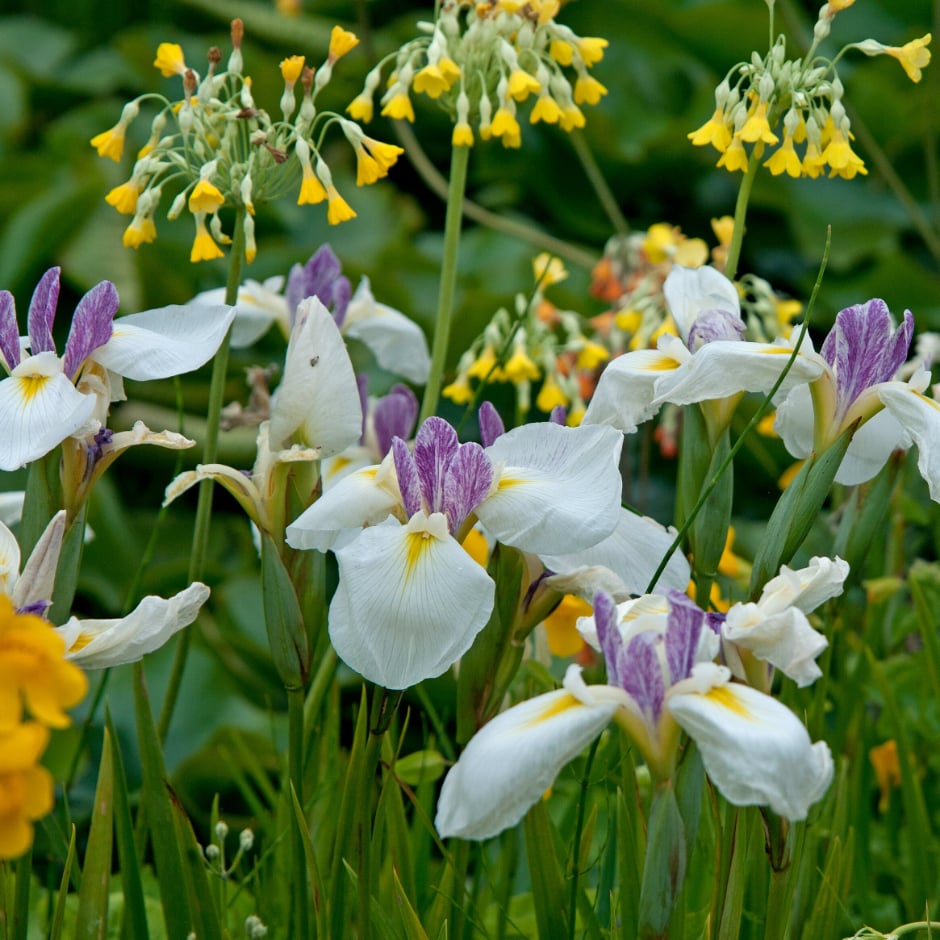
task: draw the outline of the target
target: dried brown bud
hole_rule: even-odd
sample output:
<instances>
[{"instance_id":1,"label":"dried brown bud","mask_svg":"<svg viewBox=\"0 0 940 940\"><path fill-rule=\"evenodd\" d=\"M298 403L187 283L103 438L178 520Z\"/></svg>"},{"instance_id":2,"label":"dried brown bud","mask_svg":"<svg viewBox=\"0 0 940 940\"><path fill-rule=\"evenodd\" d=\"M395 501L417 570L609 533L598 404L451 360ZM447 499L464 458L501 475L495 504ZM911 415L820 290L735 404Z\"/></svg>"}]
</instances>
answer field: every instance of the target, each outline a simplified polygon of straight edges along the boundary
<instances>
[{"instance_id":1,"label":"dried brown bud","mask_svg":"<svg viewBox=\"0 0 940 940\"><path fill-rule=\"evenodd\" d=\"M186 69L186 70L183 76L183 82L184 92L187 99L194 93L197 87L197 74L191 69Z\"/></svg>"},{"instance_id":2,"label":"dried brown bud","mask_svg":"<svg viewBox=\"0 0 940 940\"><path fill-rule=\"evenodd\" d=\"M271 155L274 160L277 164L283 164L287 159L287 153L272 146L266 143L264 145Z\"/></svg>"},{"instance_id":3,"label":"dried brown bud","mask_svg":"<svg viewBox=\"0 0 940 940\"><path fill-rule=\"evenodd\" d=\"M239 49L243 40L244 32L244 26L243 22L240 18L232 19L231 26L231 36L232 44L235 49Z\"/></svg>"},{"instance_id":4,"label":"dried brown bud","mask_svg":"<svg viewBox=\"0 0 940 940\"><path fill-rule=\"evenodd\" d=\"M310 94L313 87L315 75L315 70L309 66L305 66L302 74L301 81L306 95Z\"/></svg>"},{"instance_id":5,"label":"dried brown bud","mask_svg":"<svg viewBox=\"0 0 940 940\"><path fill-rule=\"evenodd\" d=\"M222 53L218 46L212 46L208 51L208 61L210 65L216 65L222 60Z\"/></svg>"}]
</instances>

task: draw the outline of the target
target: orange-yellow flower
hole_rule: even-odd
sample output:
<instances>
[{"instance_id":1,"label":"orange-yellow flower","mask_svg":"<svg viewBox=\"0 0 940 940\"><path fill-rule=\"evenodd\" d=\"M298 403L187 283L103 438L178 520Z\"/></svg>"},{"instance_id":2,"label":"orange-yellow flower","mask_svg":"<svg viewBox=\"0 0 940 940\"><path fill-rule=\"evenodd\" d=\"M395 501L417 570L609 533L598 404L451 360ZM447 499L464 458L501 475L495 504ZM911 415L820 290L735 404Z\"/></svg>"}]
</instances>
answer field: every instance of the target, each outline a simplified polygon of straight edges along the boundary
<instances>
[{"instance_id":1,"label":"orange-yellow flower","mask_svg":"<svg viewBox=\"0 0 940 940\"><path fill-rule=\"evenodd\" d=\"M225 200L223 195L219 189L207 179L200 179L188 197L188 206L191 213L213 213L223 205Z\"/></svg>"},{"instance_id":2,"label":"orange-yellow flower","mask_svg":"<svg viewBox=\"0 0 940 940\"><path fill-rule=\"evenodd\" d=\"M574 101L578 104L586 103L591 105L595 105L599 102L601 97L607 93L607 88L591 75L580 75L576 82L574 92Z\"/></svg>"},{"instance_id":3,"label":"orange-yellow flower","mask_svg":"<svg viewBox=\"0 0 940 940\"><path fill-rule=\"evenodd\" d=\"M751 143L762 141L768 144L776 144L779 139L771 130L768 119L768 102L759 100L752 108L744 124L738 134L741 140Z\"/></svg>"},{"instance_id":4,"label":"orange-yellow flower","mask_svg":"<svg viewBox=\"0 0 940 940\"><path fill-rule=\"evenodd\" d=\"M507 95L517 101L523 101L531 94L538 93L541 89L541 83L533 76L521 69L516 69L511 72L507 87Z\"/></svg>"},{"instance_id":5,"label":"orange-yellow flower","mask_svg":"<svg viewBox=\"0 0 940 940\"><path fill-rule=\"evenodd\" d=\"M347 106L346 110L353 119L367 123L371 121L374 113L374 103L371 95L361 93Z\"/></svg>"},{"instance_id":6,"label":"orange-yellow flower","mask_svg":"<svg viewBox=\"0 0 940 940\"><path fill-rule=\"evenodd\" d=\"M548 639L549 648L553 655L561 657L575 656L584 646L584 641L575 626L579 617L588 616L592 613L592 607L585 601L573 595L565 595L557 607L544 621Z\"/></svg>"},{"instance_id":7,"label":"orange-yellow flower","mask_svg":"<svg viewBox=\"0 0 940 940\"><path fill-rule=\"evenodd\" d=\"M335 225L356 217L357 214L348 204L339 193L333 185L327 188L328 208L327 218L330 225Z\"/></svg>"},{"instance_id":8,"label":"orange-yellow flower","mask_svg":"<svg viewBox=\"0 0 940 940\"><path fill-rule=\"evenodd\" d=\"M177 44L165 42L159 44L153 66L160 70L164 77L170 77L175 74L183 75L187 69L181 47Z\"/></svg>"},{"instance_id":9,"label":"orange-yellow flower","mask_svg":"<svg viewBox=\"0 0 940 940\"><path fill-rule=\"evenodd\" d=\"M452 135L452 146L464 146L469 147L473 145L474 141L474 137L472 129L466 121L460 122L459 120L455 125Z\"/></svg>"},{"instance_id":10,"label":"orange-yellow flower","mask_svg":"<svg viewBox=\"0 0 940 940\"><path fill-rule=\"evenodd\" d=\"M771 174L776 176L785 173L794 178L802 176L802 162L795 150L792 136L785 134L783 143L764 164L770 170Z\"/></svg>"},{"instance_id":11,"label":"orange-yellow flower","mask_svg":"<svg viewBox=\"0 0 940 940\"><path fill-rule=\"evenodd\" d=\"M125 137L125 126L120 123L114 127L93 137L90 142L91 146L95 147L99 156L109 158L116 162L120 161L123 152Z\"/></svg>"},{"instance_id":12,"label":"orange-yellow flower","mask_svg":"<svg viewBox=\"0 0 940 940\"><path fill-rule=\"evenodd\" d=\"M110 190L105 197L105 201L116 209L120 214L133 215L136 209L139 194L139 190L134 182L130 180Z\"/></svg>"},{"instance_id":13,"label":"orange-yellow flower","mask_svg":"<svg viewBox=\"0 0 940 940\"><path fill-rule=\"evenodd\" d=\"M125 230L122 239L123 246L137 250L141 244L153 242L157 236L156 227L151 217L135 218Z\"/></svg>"},{"instance_id":14,"label":"orange-yellow flower","mask_svg":"<svg viewBox=\"0 0 940 940\"><path fill-rule=\"evenodd\" d=\"M9 732L22 720L24 702L33 718L51 727L60 728L68 725L69 719L65 711L79 702L87 691L87 679L81 669L64 659L65 643L44 619L33 614L19 614L8 597L0 595L0 732Z\"/></svg>"},{"instance_id":15,"label":"orange-yellow flower","mask_svg":"<svg viewBox=\"0 0 940 940\"><path fill-rule=\"evenodd\" d=\"M299 205L315 205L327 199L327 192L312 168L308 161L303 167L303 176L297 203Z\"/></svg>"},{"instance_id":16,"label":"orange-yellow flower","mask_svg":"<svg viewBox=\"0 0 940 940\"><path fill-rule=\"evenodd\" d=\"M534 124L540 121L551 124L558 123L562 117L562 109L554 99L548 94L541 94L537 100L530 114L530 123Z\"/></svg>"},{"instance_id":17,"label":"orange-yellow flower","mask_svg":"<svg viewBox=\"0 0 940 940\"><path fill-rule=\"evenodd\" d=\"M193 263L221 258L225 255L213 239L205 225L204 217L201 213L196 216L196 233L191 251L190 260Z\"/></svg>"},{"instance_id":18,"label":"orange-yellow flower","mask_svg":"<svg viewBox=\"0 0 940 940\"><path fill-rule=\"evenodd\" d=\"M911 41L901 47L886 47L884 51L899 61L909 78L915 83L920 82L922 75L922 69L928 65L931 59L931 51L927 48L933 36L929 33L922 37Z\"/></svg>"},{"instance_id":19,"label":"orange-yellow flower","mask_svg":"<svg viewBox=\"0 0 940 940\"><path fill-rule=\"evenodd\" d=\"M732 136L727 120L722 109L716 108L711 118L702 126L687 135L694 145L701 146L712 144L719 152L724 153L731 144Z\"/></svg>"},{"instance_id":20,"label":"orange-yellow flower","mask_svg":"<svg viewBox=\"0 0 940 940\"><path fill-rule=\"evenodd\" d=\"M359 43L359 39L355 34L336 25L332 28L329 48L328 61L332 64L351 50Z\"/></svg>"},{"instance_id":21,"label":"orange-yellow flower","mask_svg":"<svg viewBox=\"0 0 940 940\"><path fill-rule=\"evenodd\" d=\"M49 733L47 728L36 722L25 722L0 735L0 860L14 859L27 851L33 840L33 822L49 813L53 806L53 781L49 772L37 764L48 742ZM47 624L44 628L52 633Z\"/></svg>"},{"instance_id":22,"label":"orange-yellow flower","mask_svg":"<svg viewBox=\"0 0 940 940\"><path fill-rule=\"evenodd\" d=\"M413 107L407 92L401 91L396 94L386 103L381 112L382 116L389 117L395 119L405 119L412 123L414 122L415 118Z\"/></svg>"}]
</instances>

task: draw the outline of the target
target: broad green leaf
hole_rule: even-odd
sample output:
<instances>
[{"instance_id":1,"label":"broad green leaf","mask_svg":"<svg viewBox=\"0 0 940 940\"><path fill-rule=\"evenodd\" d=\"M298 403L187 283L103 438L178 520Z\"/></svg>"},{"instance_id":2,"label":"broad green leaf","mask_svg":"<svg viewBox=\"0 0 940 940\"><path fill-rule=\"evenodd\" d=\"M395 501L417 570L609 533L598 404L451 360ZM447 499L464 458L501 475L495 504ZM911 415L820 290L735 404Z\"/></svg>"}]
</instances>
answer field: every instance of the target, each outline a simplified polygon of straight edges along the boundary
<instances>
[{"instance_id":1,"label":"broad green leaf","mask_svg":"<svg viewBox=\"0 0 940 940\"><path fill-rule=\"evenodd\" d=\"M84 867L74 935L79 940L103 940L108 931L108 904L112 857L114 809L114 767L111 735L106 728L104 733L102 751L94 800L90 832L84 860Z\"/></svg>"},{"instance_id":2,"label":"broad green leaf","mask_svg":"<svg viewBox=\"0 0 940 940\"><path fill-rule=\"evenodd\" d=\"M529 811L524 818L523 822L532 888L532 894L540 940L567 940L568 932L569 912L567 908L562 868L556 853L552 825L545 804L539 801Z\"/></svg>"}]
</instances>

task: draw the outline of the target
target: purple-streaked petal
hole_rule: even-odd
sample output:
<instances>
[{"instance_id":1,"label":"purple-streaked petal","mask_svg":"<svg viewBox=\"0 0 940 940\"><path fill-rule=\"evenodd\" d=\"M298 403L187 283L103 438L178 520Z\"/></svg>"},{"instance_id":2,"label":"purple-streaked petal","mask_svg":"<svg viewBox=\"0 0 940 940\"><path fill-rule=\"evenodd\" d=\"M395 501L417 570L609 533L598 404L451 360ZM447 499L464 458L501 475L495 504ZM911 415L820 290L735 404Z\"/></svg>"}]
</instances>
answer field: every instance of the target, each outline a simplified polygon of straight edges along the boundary
<instances>
[{"instance_id":1,"label":"purple-streaked petal","mask_svg":"<svg viewBox=\"0 0 940 940\"><path fill-rule=\"evenodd\" d=\"M19 330L17 322L14 298L9 291L3 290L0 294L0 353L3 357L7 370L11 371L19 364L21 357Z\"/></svg>"},{"instance_id":2,"label":"purple-streaked petal","mask_svg":"<svg viewBox=\"0 0 940 940\"><path fill-rule=\"evenodd\" d=\"M665 281L663 289L667 306L684 342L688 342L691 328L703 312L717 310L726 311L734 317L740 318L740 302L736 287L728 278L710 266L703 266L695 269L674 265Z\"/></svg>"},{"instance_id":3,"label":"purple-streaked petal","mask_svg":"<svg viewBox=\"0 0 940 940\"><path fill-rule=\"evenodd\" d=\"M498 412L491 402L485 400L480 406L478 412L478 418L482 447L489 447L501 436L505 433L504 424Z\"/></svg>"},{"instance_id":4,"label":"purple-streaked petal","mask_svg":"<svg viewBox=\"0 0 940 940\"><path fill-rule=\"evenodd\" d=\"M409 518L422 508L421 495L421 485L415 460L406 443L401 438L395 437L391 443L391 451L394 461L398 483L406 513Z\"/></svg>"},{"instance_id":5,"label":"purple-streaked petal","mask_svg":"<svg viewBox=\"0 0 940 940\"><path fill-rule=\"evenodd\" d=\"M460 446L446 467L443 482L443 510L447 516L451 531L456 532L468 515L486 498L493 480L493 469L485 452L479 444L468 443Z\"/></svg>"},{"instance_id":6,"label":"purple-streaked petal","mask_svg":"<svg viewBox=\"0 0 940 940\"><path fill-rule=\"evenodd\" d=\"M708 343L719 340L734 341L741 340L745 326L740 317L726 310L712 309L704 312L697 317L689 331L688 340L688 347L693 351Z\"/></svg>"},{"instance_id":7,"label":"purple-streaked petal","mask_svg":"<svg viewBox=\"0 0 940 940\"><path fill-rule=\"evenodd\" d=\"M443 482L444 472L450 460L460 447L456 432L450 424L441 418L433 416L426 420L417 433L414 451L414 455L423 494L429 512L441 511L443 504Z\"/></svg>"},{"instance_id":8,"label":"purple-streaked petal","mask_svg":"<svg viewBox=\"0 0 940 940\"><path fill-rule=\"evenodd\" d=\"M712 631L715 635L720 636L722 631L723 624L725 623L726 617L725 613L713 612L706 612L704 622L706 627Z\"/></svg>"},{"instance_id":9,"label":"purple-streaked petal","mask_svg":"<svg viewBox=\"0 0 940 940\"><path fill-rule=\"evenodd\" d=\"M668 592L670 611L664 640L667 664L670 672L671 683L675 683L689 676L695 662L704 616L703 611L685 595L673 590Z\"/></svg>"},{"instance_id":10,"label":"purple-streaked petal","mask_svg":"<svg viewBox=\"0 0 940 940\"><path fill-rule=\"evenodd\" d=\"M388 452L393 438L399 437L406 441L413 433L419 410L419 403L411 389L401 384L396 384L389 393L377 402L373 411L373 425L379 453L382 458Z\"/></svg>"},{"instance_id":11,"label":"purple-streaked petal","mask_svg":"<svg viewBox=\"0 0 940 940\"><path fill-rule=\"evenodd\" d=\"M906 359L914 328L913 318L910 311L905 311L903 322L895 331L888 308L883 300L876 298L864 304L852 306L839 312L834 326L822 345L820 353L833 369L837 378L837 415L840 419L859 395L867 388L891 380Z\"/></svg>"},{"instance_id":12,"label":"purple-streaked petal","mask_svg":"<svg viewBox=\"0 0 940 940\"><path fill-rule=\"evenodd\" d=\"M294 265L288 277L286 296L292 324L298 305L307 298L315 296L330 310L339 327L349 301L350 287L348 280L341 275L341 263L329 245L323 245L308 261L304 266Z\"/></svg>"},{"instance_id":13,"label":"purple-streaked petal","mask_svg":"<svg viewBox=\"0 0 940 940\"><path fill-rule=\"evenodd\" d=\"M85 294L79 302L74 314L66 346L64 362L64 372L70 378L74 379L85 361L93 351L103 346L110 340L113 329L113 320L119 306L119 297L115 287L110 281L102 281Z\"/></svg>"},{"instance_id":14,"label":"purple-streaked petal","mask_svg":"<svg viewBox=\"0 0 940 940\"><path fill-rule=\"evenodd\" d=\"M620 685L634 700L642 711L656 722L661 714L665 693L661 663L656 647L660 637L653 632L644 632L633 637L626 649L621 649L618 659L617 668Z\"/></svg>"},{"instance_id":15,"label":"purple-streaked petal","mask_svg":"<svg viewBox=\"0 0 940 940\"><path fill-rule=\"evenodd\" d=\"M623 645L618 623L619 618L617 608L612 598L606 592L597 592L593 600L593 614L598 640L605 659L608 676L608 684L621 686L617 672L621 649Z\"/></svg>"},{"instance_id":16,"label":"purple-streaked petal","mask_svg":"<svg viewBox=\"0 0 940 940\"><path fill-rule=\"evenodd\" d=\"M32 297L28 313L28 332L30 337L32 354L49 351L56 352L52 334L52 326L55 315L60 285L60 268L56 266L46 272L37 285Z\"/></svg>"},{"instance_id":17,"label":"purple-streaked petal","mask_svg":"<svg viewBox=\"0 0 940 940\"><path fill-rule=\"evenodd\" d=\"M549 417L550 422L558 425L565 426L567 421L567 410L565 406L561 405L556 405L552 410Z\"/></svg>"},{"instance_id":18,"label":"purple-streaked petal","mask_svg":"<svg viewBox=\"0 0 940 940\"><path fill-rule=\"evenodd\" d=\"M333 286L331 300L331 309L335 320L338 326L342 329L352 294L350 281L345 277L339 277L333 282Z\"/></svg>"}]
</instances>

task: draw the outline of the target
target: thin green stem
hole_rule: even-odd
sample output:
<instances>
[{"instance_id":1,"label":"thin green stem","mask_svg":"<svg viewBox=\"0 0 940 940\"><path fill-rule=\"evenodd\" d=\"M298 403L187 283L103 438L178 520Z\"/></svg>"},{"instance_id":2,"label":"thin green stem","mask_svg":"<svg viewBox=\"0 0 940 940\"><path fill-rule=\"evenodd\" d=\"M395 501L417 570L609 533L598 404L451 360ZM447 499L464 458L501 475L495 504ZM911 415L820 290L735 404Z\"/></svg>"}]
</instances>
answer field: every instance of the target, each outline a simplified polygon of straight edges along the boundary
<instances>
[{"instance_id":1,"label":"thin green stem","mask_svg":"<svg viewBox=\"0 0 940 940\"><path fill-rule=\"evenodd\" d=\"M600 204L616 232L621 235L627 235L630 231L630 227L620 208L619 204L602 173L582 131L575 129L568 136L572 146L581 163L586 175L594 190Z\"/></svg>"},{"instance_id":2,"label":"thin green stem","mask_svg":"<svg viewBox=\"0 0 940 940\"><path fill-rule=\"evenodd\" d=\"M445 366L449 343L455 291L463 204L469 158L469 148L464 146L453 146L445 222L444 247L440 279L437 318L435 324L430 372L425 391L419 423L435 413L438 403L442 377Z\"/></svg>"},{"instance_id":3,"label":"thin green stem","mask_svg":"<svg viewBox=\"0 0 940 940\"><path fill-rule=\"evenodd\" d=\"M757 174L758 158L756 152L752 151L740 185L736 202L734 218L734 226L727 259L725 273L728 278L733 281L737 271L744 231L747 208L754 180Z\"/></svg>"},{"instance_id":4,"label":"thin green stem","mask_svg":"<svg viewBox=\"0 0 940 940\"><path fill-rule=\"evenodd\" d=\"M290 781L300 806L305 807L304 780L304 719L305 693L303 688L287 688L286 692L288 705L288 772ZM293 889L292 894L294 935L298 937L310 937L310 924L306 864L303 836L296 823L292 826L292 869Z\"/></svg>"},{"instance_id":5,"label":"thin green stem","mask_svg":"<svg viewBox=\"0 0 940 940\"><path fill-rule=\"evenodd\" d=\"M32 873L32 847L14 863L15 877L14 908L13 910L11 940L26 940L28 932L30 890Z\"/></svg>"},{"instance_id":6,"label":"thin green stem","mask_svg":"<svg viewBox=\"0 0 940 940\"><path fill-rule=\"evenodd\" d=\"M222 341L213 362L202 463L215 463L217 454L220 419L223 402L228 363L231 329ZM213 480L204 480L200 482L189 570L189 582L200 580L205 571L212 508ZM161 742L165 741L179 695L192 635L192 629L181 631L158 725L158 735ZM236 302L241 278L245 244L243 221L245 210L241 208L236 211L225 299L226 304L233 306Z\"/></svg>"},{"instance_id":7,"label":"thin green stem","mask_svg":"<svg viewBox=\"0 0 940 940\"><path fill-rule=\"evenodd\" d=\"M576 929L578 889L579 885L581 842L591 771L598 747L600 738L596 738L590 749L581 781L581 790L578 804L576 824L573 843L573 855L569 899L569 940L574 940Z\"/></svg>"}]
</instances>

